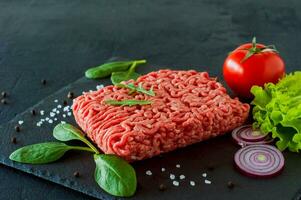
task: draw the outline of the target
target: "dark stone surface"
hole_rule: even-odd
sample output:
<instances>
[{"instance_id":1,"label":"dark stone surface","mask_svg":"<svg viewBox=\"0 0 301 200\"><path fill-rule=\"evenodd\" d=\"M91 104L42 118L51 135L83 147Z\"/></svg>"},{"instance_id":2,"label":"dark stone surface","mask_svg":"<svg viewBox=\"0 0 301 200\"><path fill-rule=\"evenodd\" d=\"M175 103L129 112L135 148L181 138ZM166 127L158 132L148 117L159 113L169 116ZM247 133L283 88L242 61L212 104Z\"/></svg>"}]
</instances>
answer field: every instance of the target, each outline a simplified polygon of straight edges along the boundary
<instances>
[{"instance_id":1,"label":"dark stone surface","mask_svg":"<svg viewBox=\"0 0 301 200\"><path fill-rule=\"evenodd\" d=\"M298 0L276 2L271 0L262 1L214 0L191 0L183 1L157 0L148 2L129 0L119 1L113 0L93 0L89 1L79 0L46 0L42 1L28 0L0 0L0 90L8 91L8 105L0 105L0 124L7 122L17 114L66 85L80 78L86 68L103 62L112 56L119 56L131 58L146 58L153 64L159 64L163 66L200 66L199 70L208 70L211 74L221 76L221 66L225 57L236 45L250 40L253 35L257 36L259 42L276 44L287 65L287 71L300 70L301 58L298 54L301 41L301 16L300 12L301 4ZM1 166L0 175L1 199L84 199L87 197L61 187ZM44 87L41 82L42 77L48 81ZM266 191L266 196L274 191ZM281 189L278 184L275 188ZM246 190L251 192L255 190Z\"/></svg>"}]
</instances>

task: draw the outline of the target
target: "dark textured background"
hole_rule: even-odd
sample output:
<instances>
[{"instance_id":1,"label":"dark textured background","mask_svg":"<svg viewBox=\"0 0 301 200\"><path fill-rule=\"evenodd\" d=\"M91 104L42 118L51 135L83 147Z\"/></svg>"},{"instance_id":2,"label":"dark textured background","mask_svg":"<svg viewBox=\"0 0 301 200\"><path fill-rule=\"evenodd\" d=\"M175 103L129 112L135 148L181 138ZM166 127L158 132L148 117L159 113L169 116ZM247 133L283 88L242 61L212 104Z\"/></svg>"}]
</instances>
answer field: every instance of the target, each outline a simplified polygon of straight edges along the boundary
<instances>
[{"instance_id":1,"label":"dark textured background","mask_svg":"<svg viewBox=\"0 0 301 200\"><path fill-rule=\"evenodd\" d=\"M41 1L29 0L0 0L0 90L5 90L9 92L9 106L0 105L0 124L7 122L16 114L56 91L65 85L78 79L87 67L96 65L112 57L117 56L132 58L146 58L151 63L163 66L200 66L200 69L208 70L210 74L221 76L221 67L225 57L236 45L250 40L253 35L257 36L259 42L276 44L287 65L288 71L300 69L301 21L301 2L297 0L292 1L250 0L242 2L238 0L184 0L163 0L143 1L125 0L121 1L113 0L45 0ZM0 199L87 199L86 196L6 167L0 165ZM40 83L42 77L49 81L44 88Z\"/></svg>"}]
</instances>

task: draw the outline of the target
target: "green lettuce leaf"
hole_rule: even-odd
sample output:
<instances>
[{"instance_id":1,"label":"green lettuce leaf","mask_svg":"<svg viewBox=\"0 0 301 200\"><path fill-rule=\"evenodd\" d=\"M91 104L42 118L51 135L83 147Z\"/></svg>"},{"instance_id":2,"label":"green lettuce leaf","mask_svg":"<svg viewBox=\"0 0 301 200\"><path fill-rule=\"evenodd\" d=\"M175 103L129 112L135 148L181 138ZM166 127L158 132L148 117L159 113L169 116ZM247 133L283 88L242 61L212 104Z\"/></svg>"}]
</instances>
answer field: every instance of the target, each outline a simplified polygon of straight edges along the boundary
<instances>
[{"instance_id":1,"label":"green lettuce leaf","mask_svg":"<svg viewBox=\"0 0 301 200\"><path fill-rule=\"evenodd\" d=\"M301 149L301 71L298 71L287 75L276 84L271 83L265 84L265 87L254 86L251 88L251 92L254 96L254 100L250 103L254 105L253 112L254 124L252 125L256 128L259 128L262 132L267 133L272 133L272 137L277 139L276 145L281 151L288 149L294 152L299 152Z\"/></svg>"}]
</instances>

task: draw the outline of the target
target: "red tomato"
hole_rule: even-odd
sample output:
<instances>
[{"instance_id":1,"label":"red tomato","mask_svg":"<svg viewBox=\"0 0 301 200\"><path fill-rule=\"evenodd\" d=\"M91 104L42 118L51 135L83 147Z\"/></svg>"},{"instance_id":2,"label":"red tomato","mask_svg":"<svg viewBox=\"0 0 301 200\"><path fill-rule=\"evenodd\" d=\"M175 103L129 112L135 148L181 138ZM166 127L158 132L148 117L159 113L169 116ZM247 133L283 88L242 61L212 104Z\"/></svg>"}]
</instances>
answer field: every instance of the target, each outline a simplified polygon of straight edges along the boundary
<instances>
[{"instance_id":1,"label":"red tomato","mask_svg":"<svg viewBox=\"0 0 301 200\"><path fill-rule=\"evenodd\" d=\"M285 70L285 65L283 60L277 52L272 48L270 48L262 44L256 44L256 39L253 39L252 43L243 44L229 54L224 63L223 68L223 72L224 78L226 82L233 92L239 96L245 98L250 98L253 96L250 92L251 87L254 85L262 86L266 83L270 82L277 83L280 78L284 76ZM250 57L246 58L247 52L254 52Z\"/></svg>"}]
</instances>

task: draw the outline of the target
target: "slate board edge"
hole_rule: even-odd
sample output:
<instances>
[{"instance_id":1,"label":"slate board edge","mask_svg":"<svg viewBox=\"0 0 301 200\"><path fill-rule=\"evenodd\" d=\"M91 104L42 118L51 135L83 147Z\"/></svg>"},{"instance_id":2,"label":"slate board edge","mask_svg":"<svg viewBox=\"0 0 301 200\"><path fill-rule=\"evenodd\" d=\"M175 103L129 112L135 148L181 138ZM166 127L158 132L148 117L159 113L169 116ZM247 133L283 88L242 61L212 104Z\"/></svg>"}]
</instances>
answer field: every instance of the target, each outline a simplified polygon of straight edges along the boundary
<instances>
[{"instance_id":1,"label":"slate board edge","mask_svg":"<svg viewBox=\"0 0 301 200\"><path fill-rule=\"evenodd\" d=\"M109 198L102 194L104 191L103 192L95 191L89 191L82 188L82 191L76 188L69 184L65 181L60 180L65 179L66 178L62 177L58 180L54 179L47 178L46 177L45 175L43 176L36 171L34 170L31 171L26 168L21 167L25 165L23 164L15 163L7 158L0 155L0 163L6 166L14 168L29 174L31 174L48 181L53 182L57 184L62 185L71 189L85 194L99 199L107 200L111 200L113 196ZM2 128L7 125L16 121L16 119L17 119L24 114L25 114L31 109L33 109L37 107L42 104L45 100L53 98L55 96L60 93L69 88L75 83L81 80L86 79L82 77L60 89L43 99L39 101L39 102L20 113L13 118L13 119L6 123L1 125L0 128ZM94 181L94 177L90 177L92 178L90 179ZM100 187L99 190L103 190Z\"/></svg>"}]
</instances>

